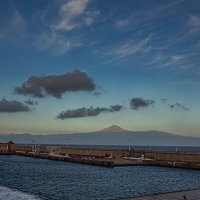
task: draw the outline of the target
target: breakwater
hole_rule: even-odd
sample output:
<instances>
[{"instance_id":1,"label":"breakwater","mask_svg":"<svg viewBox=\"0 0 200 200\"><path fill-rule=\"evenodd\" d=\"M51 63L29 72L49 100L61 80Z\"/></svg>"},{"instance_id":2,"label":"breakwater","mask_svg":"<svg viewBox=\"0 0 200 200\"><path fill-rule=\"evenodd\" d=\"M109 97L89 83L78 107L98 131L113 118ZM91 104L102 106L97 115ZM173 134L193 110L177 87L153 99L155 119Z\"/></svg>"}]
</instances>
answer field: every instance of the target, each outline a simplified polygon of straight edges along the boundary
<instances>
[{"instance_id":1,"label":"breakwater","mask_svg":"<svg viewBox=\"0 0 200 200\"><path fill-rule=\"evenodd\" d=\"M16 155L47 159L56 160L86 164L109 167L119 166L142 165L160 166L169 167L173 167L193 169L200 169L200 153L176 152L159 152L135 150L131 150L107 149L96 149L59 147L43 146L28 146L16 145L13 143L8 143L4 144L0 144L0 154L12 154Z\"/></svg>"}]
</instances>

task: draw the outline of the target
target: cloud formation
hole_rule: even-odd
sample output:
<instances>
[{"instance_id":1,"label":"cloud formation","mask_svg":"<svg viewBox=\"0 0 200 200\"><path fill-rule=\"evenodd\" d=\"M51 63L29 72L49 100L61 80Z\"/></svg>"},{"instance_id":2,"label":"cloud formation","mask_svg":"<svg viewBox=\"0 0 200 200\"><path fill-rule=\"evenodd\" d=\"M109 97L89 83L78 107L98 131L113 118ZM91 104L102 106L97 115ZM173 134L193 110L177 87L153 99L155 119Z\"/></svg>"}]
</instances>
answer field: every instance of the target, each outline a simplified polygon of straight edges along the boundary
<instances>
[{"instance_id":1,"label":"cloud formation","mask_svg":"<svg viewBox=\"0 0 200 200\"><path fill-rule=\"evenodd\" d=\"M115 48L110 51L109 54L117 56L117 59L121 59L132 56L136 54L145 53L149 51L150 49L150 40L151 36L149 36L147 37L142 39L138 41L131 41L133 40L127 41L128 42L122 44Z\"/></svg>"},{"instance_id":2,"label":"cloud formation","mask_svg":"<svg viewBox=\"0 0 200 200\"><path fill-rule=\"evenodd\" d=\"M61 55L65 53L71 49L82 46L83 45L80 37L67 37L61 34L59 34L55 32L51 32L49 33L44 33L38 36L37 40L36 41L36 46L42 51L46 50L50 50L53 54L57 55Z\"/></svg>"},{"instance_id":3,"label":"cloud formation","mask_svg":"<svg viewBox=\"0 0 200 200\"><path fill-rule=\"evenodd\" d=\"M147 24L147 22L152 21L156 19L161 16L162 16L161 14L170 11L168 10L173 10L177 6L185 1L183 0L178 0L176 1L170 2L163 4L155 6L149 9L149 8L141 10L142 11L138 10L138 12L135 12L125 18L118 19L115 23L115 26L120 29L127 30L133 29L138 26L143 24Z\"/></svg>"},{"instance_id":4,"label":"cloud formation","mask_svg":"<svg viewBox=\"0 0 200 200\"><path fill-rule=\"evenodd\" d=\"M40 34L39 33L36 39L35 45L42 51L48 50L55 55L60 55L64 54L72 49L84 46L87 41L85 41L85 34L80 34L79 30L83 28L91 27L96 20L97 17L100 13L100 11L92 7L92 1L88 0L71 0L67 1L60 1L52 2L44 11L39 14L44 17L39 19L40 23L45 25L46 29ZM53 18L52 16L52 12L56 12Z\"/></svg>"},{"instance_id":5,"label":"cloud formation","mask_svg":"<svg viewBox=\"0 0 200 200\"><path fill-rule=\"evenodd\" d=\"M2 17L3 20L4 18L4 23L1 23L0 37L0 41L3 40L7 42L12 42L21 39L25 30L26 26L26 21L25 19L15 7L13 10L12 8L12 12L6 12L6 15L3 19L3 14Z\"/></svg>"},{"instance_id":6,"label":"cloud formation","mask_svg":"<svg viewBox=\"0 0 200 200\"><path fill-rule=\"evenodd\" d=\"M100 107L92 108L94 107L86 108L84 107L72 110L62 111L57 117L57 119L59 119L63 120L67 118L79 118L92 116L96 116L102 113L116 112L121 110L123 106L119 105L113 105L108 108L104 107Z\"/></svg>"},{"instance_id":7,"label":"cloud formation","mask_svg":"<svg viewBox=\"0 0 200 200\"><path fill-rule=\"evenodd\" d=\"M70 31L79 28L83 26L88 26L92 24L95 18L99 13L99 11L91 10L90 11L88 10L87 9L88 6L90 1L88 0L75 0L71 1L67 1L67 3L63 4L61 7L59 14L60 14L60 18L57 22L53 27L55 30Z\"/></svg>"},{"instance_id":8,"label":"cloud formation","mask_svg":"<svg viewBox=\"0 0 200 200\"><path fill-rule=\"evenodd\" d=\"M185 110L186 111L190 109L185 106L185 105L178 103L174 103L176 104L168 104L171 109L178 109Z\"/></svg>"},{"instance_id":9,"label":"cloud formation","mask_svg":"<svg viewBox=\"0 0 200 200\"><path fill-rule=\"evenodd\" d=\"M18 112L26 112L30 111L29 107L22 103L15 100L11 101L9 101L4 98L0 101L0 112L6 113L5 112L9 113Z\"/></svg>"},{"instance_id":10,"label":"cloud formation","mask_svg":"<svg viewBox=\"0 0 200 200\"><path fill-rule=\"evenodd\" d=\"M135 97L137 98L132 98L130 102L130 105L131 109L137 110L142 107L154 106L155 102L154 100L144 99L140 97Z\"/></svg>"},{"instance_id":11,"label":"cloud formation","mask_svg":"<svg viewBox=\"0 0 200 200\"><path fill-rule=\"evenodd\" d=\"M37 105L39 103L36 101L34 101L30 99L28 99L23 102L29 105Z\"/></svg>"},{"instance_id":12,"label":"cloud formation","mask_svg":"<svg viewBox=\"0 0 200 200\"><path fill-rule=\"evenodd\" d=\"M18 87L15 88L15 93L22 95L29 95L33 97L38 97L43 98L48 95L58 98L61 98L63 93L67 92L88 91L94 91L96 87L96 86L91 78L84 72L78 71L80 70L75 70L75 71L67 73L63 75L38 76L32 76L28 78L28 80L23 83L22 86Z\"/></svg>"},{"instance_id":13,"label":"cloud formation","mask_svg":"<svg viewBox=\"0 0 200 200\"><path fill-rule=\"evenodd\" d=\"M162 98L164 99L161 99L162 103L167 105L167 107L168 105L170 109L176 109L181 110L185 110L186 111L190 109L184 105L180 103L175 103L173 104L169 103L167 99L166 98Z\"/></svg>"},{"instance_id":14,"label":"cloud formation","mask_svg":"<svg viewBox=\"0 0 200 200\"><path fill-rule=\"evenodd\" d=\"M194 15L192 15L189 20L189 23L188 23L191 27L191 32L195 33L196 31L198 33L200 30L200 16Z\"/></svg>"}]
</instances>

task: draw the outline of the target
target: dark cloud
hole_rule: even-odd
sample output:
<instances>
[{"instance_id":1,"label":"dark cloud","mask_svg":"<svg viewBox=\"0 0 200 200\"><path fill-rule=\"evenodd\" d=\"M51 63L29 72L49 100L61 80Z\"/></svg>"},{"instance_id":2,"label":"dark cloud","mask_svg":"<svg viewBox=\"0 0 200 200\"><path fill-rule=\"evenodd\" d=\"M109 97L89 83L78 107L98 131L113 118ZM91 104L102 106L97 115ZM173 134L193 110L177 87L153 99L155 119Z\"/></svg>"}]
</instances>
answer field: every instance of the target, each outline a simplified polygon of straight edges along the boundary
<instances>
[{"instance_id":1,"label":"dark cloud","mask_svg":"<svg viewBox=\"0 0 200 200\"><path fill-rule=\"evenodd\" d=\"M112 112L116 112L121 110L123 106L119 105L113 105L108 108L104 107L100 107L92 108L94 107L86 108L85 107L72 110L69 110L61 112L57 117L57 119L61 119L63 120L67 118L79 118L92 116L96 116L104 112L105 113Z\"/></svg>"},{"instance_id":2,"label":"dark cloud","mask_svg":"<svg viewBox=\"0 0 200 200\"><path fill-rule=\"evenodd\" d=\"M98 97L99 96L103 94L107 94L109 92L100 86L97 86L95 92L94 91L93 95Z\"/></svg>"},{"instance_id":3,"label":"dark cloud","mask_svg":"<svg viewBox=\"0 0 200 200\"><path fill-rule=\"evenodd\" d=\"M130 107L135 110L137 110L141 107L143 107L154 106L155 102L156 101L152 100L144 99L140 97L135 97L137 98L132 98L130 101Z\"/></svg>"},{"instance_id":4,"label":"dark cloud","mask_svg":"<svg viewBox=\"0 0 200 200\"><path fill-rule=\"evenodd\" d=\"M39 103L36 101L34 101L30 99L28 99L25 101L23 102L29 105L37 105Z\"/></svg>"},{"instance_id":5,"label":"dark cloud","mask_svg":"<svg viewBox=\"0 0 200 200\"><path fill-rule=\"evenodd\" d=\"M124 107L120 105L112 105L109 110L111 111L109 112L114 112L119 111Z\"/></svg>"},{"instance_id":6,"label":"dark cloud","mask_svg":"<svg viewBox=\"0 0 200 200\"><path fill-rule=\"evenodd\" d=\"M184 105L179 103L174 103L176 104L168 104L171 109L177 109L186 110L186 111L190 109L188 108Z\"/></svg>"},{"instance_id":7,"label":"dark cloud","mask_svg":"<svg viewBox=\"0 0 200 200\"><path fill-rule=\"evenodd\" d=\"M22 84L22 86L18 87L15 88L15 93L22 95L29 95L33 97L40 97L42 98L48 95L58 98L61 98L63 93L67 92L86 91L94 91L96 87L96 86L91 78L85 73L78 70L62 75L38 76L33 76L29 77L27 81Z\"/></svg>"},{"instance_id":8,"label":"dark cloud","mask_svg":"<svg viewBox=\"0 0 200 200\"><path fill-rule=\"evenodd\" d=\"M99 91L95 91L93 95L96 96L100 96L101 94L101 92Z\"/></svg>"},{"instance_id":9,"label":"dark cloud","mask_svg":"<svg viewBox=\"0 0 200 200\"><path fill-rule=\"evenodd\" d=\"M7 113L16 112L25 112L30 111L29 107L22 103L14 100L15 101L9 101L5 99L2 99L0 102L0 112L9 112Z\"/></svg>"},{"instance_id":10,"label":"dark cloud","mask_svg":"<svg viewBox=\"0 0 200 200\"><path fill-rule=\"evenodd\" d=\"M188 108L184 105L180 103L175 103L173 104L169 103L167 99L166 98L162 98L164 99L161 99L162 103L168 105L170 109L174 109L185 110L186 111L190 109Z\"/></svg>"},{"instance_id":11,"label":"dark cloud","mask_svg":"<svg viewBox=\"0 0 200 200\"><path fill-rule=\"evenodd\" d=\"M163 104L164 103L165 104L167 100L166 98L162 98L161 100Z\"/></svg>"}]
</instances>

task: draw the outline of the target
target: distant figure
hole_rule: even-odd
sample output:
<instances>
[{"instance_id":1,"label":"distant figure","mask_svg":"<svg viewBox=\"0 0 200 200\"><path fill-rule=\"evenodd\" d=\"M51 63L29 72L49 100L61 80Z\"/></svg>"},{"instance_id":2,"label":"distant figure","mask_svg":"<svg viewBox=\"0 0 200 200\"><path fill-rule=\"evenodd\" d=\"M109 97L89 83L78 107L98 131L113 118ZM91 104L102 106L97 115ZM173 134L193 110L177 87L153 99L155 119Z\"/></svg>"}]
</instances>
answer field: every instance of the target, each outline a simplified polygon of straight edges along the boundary
<instances>
[{"instance_id":1,"label":"distant figure","mask_svg":"<svg viewBox=\"0 0 200 200\"><path fill-rule=\"evenodd\" d=\"M188 200L185 194L183 197L184 200Z\"/></svg>"}]
</instances>

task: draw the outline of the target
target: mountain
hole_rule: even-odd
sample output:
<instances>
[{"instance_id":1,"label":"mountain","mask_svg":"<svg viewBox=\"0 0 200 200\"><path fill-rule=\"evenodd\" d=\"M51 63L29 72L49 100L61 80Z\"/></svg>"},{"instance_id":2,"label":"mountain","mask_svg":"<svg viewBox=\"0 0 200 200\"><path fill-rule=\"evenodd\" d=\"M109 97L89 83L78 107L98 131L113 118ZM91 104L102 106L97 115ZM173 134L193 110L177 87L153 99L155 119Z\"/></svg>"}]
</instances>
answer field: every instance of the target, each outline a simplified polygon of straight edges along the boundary
<instances>
[{"instance_id":1,"label":"mountain","mask_svg":"<svg viewBox=\"0 0 200 200\"><path fill-rule=\"evenodd\" d=\"M12 141L16 143L27 144L61 144L68 145L66 144L89 145L129 145L134 146L138 145L157 146L200 146L200 138L182 136L170 133L163 132L157 131L129 131L115 125L109 127L96 132L84 133L60 134L43 135L21 134L0 134L0 143L3 142Z\"/></svg>"},{"instance_id":2,"label":"mountain","mask_svg":"<svg viewBox=\"0 0 200 200\"><path fill-rule=\"evenodd\" d=\"M129 132L129 131L122 128L116 125L112 125L112 126L105 128L97 132L111 133L120 132Z\"/></svg>"}]
</instances>

